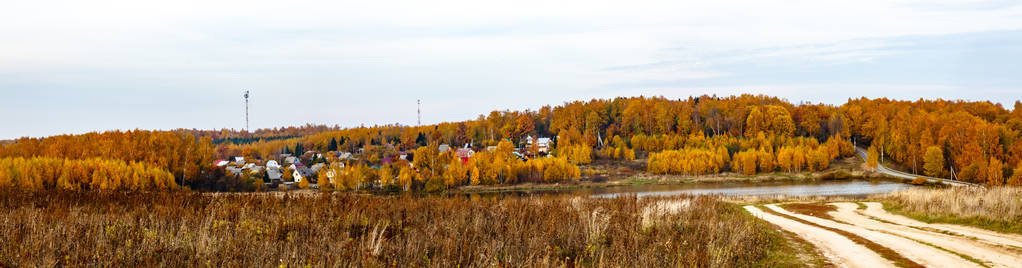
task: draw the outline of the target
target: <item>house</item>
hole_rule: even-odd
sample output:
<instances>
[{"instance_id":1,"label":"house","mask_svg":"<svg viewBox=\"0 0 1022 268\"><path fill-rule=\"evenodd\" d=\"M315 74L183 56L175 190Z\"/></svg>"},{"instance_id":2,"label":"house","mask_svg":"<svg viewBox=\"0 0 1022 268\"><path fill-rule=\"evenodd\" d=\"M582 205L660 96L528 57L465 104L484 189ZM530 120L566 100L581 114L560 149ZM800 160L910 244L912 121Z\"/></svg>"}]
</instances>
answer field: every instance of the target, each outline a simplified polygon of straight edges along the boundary
<instances>
[{"instance_id":1,"label":"house","mask_svg":"<svg viewBox=\"0 0 1022 268\"><path fill-rule=\"evenodd\" d=\"M512 152L512 154L519 158L521 160L526 160L527 158L524 154L517 152Z\"/></svg>"},{"instance_id":2,"label":"house","mask_svg":"<svg viewBox=\"0 0 1022 268\"><path fill-rule=\"evenodd\" d=\"M269 168L277 168L277 169L281 168L281 166L277 161L273 160L269 160L268 162L267 160L266 167Z\"/></svg>"},{"instance_id":3,"label":"house","mask_svg":"<svg viewBox=\"0 0 1022 268\"><path fill-rule=\"evenodd\" d=\"M327 178L329 183L333 184L335 183L334 179L337 174L334 170L328 170L326 173Z\"/></svg>"},{"instance_id":4,"label":"house","mask_svg":"<svg viewBox=\"0 0 1022 268\"><path fill-rule=\"evenodd\" d=\"M455 151L456 158L457 157L461 159L463 163L467 163L467 162L471 156L475 153L473 149L469 148L460 148Z\"/></svg>"},{"instance_id":5,"label":"house","mask_svg":"<svg viewBox=\"0 0 1022 268\"><path fill-rule=\"evenodd\" d=\"M400 154L399 152L398 158L401 160L408 160L408 153L406 152L401 152Z\"/></svg>"},{"instance_id":6,"label":"house","mask_svg":"<svg viewBox=\"0 0 1022 268\"><path fill-rule=\"evenodd\" d=\"M348 152L341 152L339 151L335 153L335 155L338 159L343 160L353 159L352 154Z\"/></svg>"},{"instance_id":7,"label":"house","mask_svg":"<svg viewBox=\"0 0 1022 268\"><path fill-rule=\"evenodd\" d=\"M292 173L292 177L295 183L298 183L305 179L302 175L302 173L297 170L293 170Z\"/></svg>"},{"instance_id":8,"label":"house","mask_svg":"<svg viewBox=\"0 0 1022 268\"><path fill-rule=\"evenodd\" d=\"M216 161L215 164L218 167L223 167L227 166L230 162L225 160L218 160L220 161Z\"/></svg>"},{"instance_id":9,"label":"house","mask_svg":"<svg viewBox=\"0 0 1022 268\"><path fill-rule=\"evenodd\" d=\"M267 171L267 178L270 180L271 184L275 182L279 184L282 179L282 173L280 169L278 168L268 168Z\"/></svg>"},{"instance_id":10,"label":"house","mask_svg":"<svg viewBox=\"0 0 1022 268\"><path fill-rule=\"evenodd\" d=\"M440 145L439 145L438 149L440 153L444 153L451 150L449 144L442 144Z\"/></svg>"},{"instance_id":11,"label":"house","mask_svg":"<svg viewBox=\"0 0 1022 268\"><path fill-rule=\"evenodd\" d=\"M234 160L235 163L241 164L245 164L245 158L243 157L235 157Z\"/></svg>"},{"instance_id":12,"label":"house","mask_svg":"<svg viewBox=\"0 0 1022 268\"><path fill-rule=\"evenodd\" d=\"M231 166L226 168L226 171L230 172L231 174L236 176L241 174L243 171L243 169L238 167Z\"/></svg>"},{"instance_id":13,"label":"house","mask_svg":"<svg viewBox=\"0 0 1022 268\"><path fill-rule=\"evenodd\" d=\"M310 172L313 174L315 174L319 172L322 168L326 166L324 163L319 163L312 165L310 168Z\"/></svg>"},{"instance_id":14,"label":"house","mask_svg":"<svg viewBox=\"0 0 1022 268\"><path fill-rule=\"evenodd\" d=\"M533 138L531 135L526 138L527 145L530 147L535 143L539 153L549 153L553 143L551 138Z\"/></svg>"},{"instance_id":15,"label":"house","mask_svg":"<svg viewBox=\"0 0 1022 268\"><path fill-rule=\"evenodd\" d=\"M315 174L308 168L302 165L292 165L292 170L293 168L292 174L295 183L299 183L303 180L308 179L310 184L315 184L316 182Z\"/></svg>"},{"instance_id":16,"label":"house","mask_svg":"<svg viewBox=\"0 0 1022 268\"><path fill-rule=\"evenodd\" d=\"M287 164L291 164L300 163L300 161L298 157L292 156L287 156L284 161L286 165Z\"/></svg>"}]
</instances>

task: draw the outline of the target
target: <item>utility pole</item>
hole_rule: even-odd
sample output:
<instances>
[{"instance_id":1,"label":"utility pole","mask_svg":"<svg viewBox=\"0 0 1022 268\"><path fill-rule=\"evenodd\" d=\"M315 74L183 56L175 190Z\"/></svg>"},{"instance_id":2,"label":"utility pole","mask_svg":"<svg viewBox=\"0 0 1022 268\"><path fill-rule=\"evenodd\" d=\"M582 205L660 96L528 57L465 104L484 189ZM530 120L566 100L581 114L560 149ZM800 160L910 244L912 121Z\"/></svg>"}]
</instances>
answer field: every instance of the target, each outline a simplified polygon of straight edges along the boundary
<instances>
[{"instance_id":1,"label":"utility pole","mask_svg":"<svg viewBox=\"0 0 1022 268\"><path fill-rule=\"evenodd\" d=\"M417 102L417 126L421 126L421 99L418 99Z\"/></svg>"},{"instance_id":2,"label":"utility pole","mask_svg":"<svg viewBox=\"0 0 1022 268\"><path fill-rule=\"evenodd\" d=\"M244 94L245 104L245 113L246 129L245 127L246 133L249 132L249 111L248 113L249 107L249 91L245 90Z\"/></svg>"}]
</instances>

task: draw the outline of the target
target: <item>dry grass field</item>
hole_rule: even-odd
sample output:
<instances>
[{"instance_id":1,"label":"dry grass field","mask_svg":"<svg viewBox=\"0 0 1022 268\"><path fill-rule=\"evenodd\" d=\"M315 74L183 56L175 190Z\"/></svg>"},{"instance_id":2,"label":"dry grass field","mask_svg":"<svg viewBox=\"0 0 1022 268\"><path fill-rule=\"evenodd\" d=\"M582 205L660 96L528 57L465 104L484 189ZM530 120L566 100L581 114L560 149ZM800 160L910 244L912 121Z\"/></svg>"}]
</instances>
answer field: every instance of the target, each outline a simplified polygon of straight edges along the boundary
<instances>
[{"instance_id":1,"label":"dry grass field","mask_svg":"<svg viewBox=\"0 0 1022 268\"><path fill-rule=\"evenodd\" d=\"M886 208L896 213L903 214L924 222L936 222L969 225L998 231L1022 234L1022 188L1012 187L950 187L946 188L916 188L906 191L896 192L879 197L884 203Z\"/></svg>"},{"instance_id":2,"label":"dry grass field","mask_svg":"<svg viewBox=\"0 0 1022 268\"><path fill-rule=\"evenodd\" d=\"M9 192L0 194L0 266L268 266L272 265L453 267L460 266L613 266L654 267L673 266L726 267L803 266L811 249L742 211L738 206L707 197L639 198L626 196L612 199L560 196L490 198L387 196L312 193L298 194L100 193L33 193Z\"/></svg>"}]
</instances>

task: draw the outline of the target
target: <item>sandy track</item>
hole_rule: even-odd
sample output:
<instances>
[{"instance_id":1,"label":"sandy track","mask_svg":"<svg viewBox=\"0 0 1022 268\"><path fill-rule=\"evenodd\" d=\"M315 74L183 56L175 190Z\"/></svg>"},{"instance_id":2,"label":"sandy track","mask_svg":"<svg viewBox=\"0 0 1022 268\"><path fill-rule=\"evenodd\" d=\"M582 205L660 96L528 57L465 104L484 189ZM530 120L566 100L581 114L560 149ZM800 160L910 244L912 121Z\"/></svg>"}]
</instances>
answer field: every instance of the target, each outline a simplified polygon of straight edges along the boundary
<instances>
[{"instance_id":1,"label":"sandy track","mask_svg":"<svg viewBox=\"0 0 1022 268\"><path fill-rule=\"evenodd\" d=\"M930 224L912 219L904 216L892 214L882 208L882 204L874 202L865 202L867 209L863 212L865 215L873 217L896 224L901 225L920 228L926 228L944 231L974 238L980 241L996 245L1002 245L1022 249L1022 235L998 233L993 231L965 226L948 224Z\"/></svg>"},{"instance_id":2,"label":"sandy track","mask_svg":"<svg viewBox=\"0 0 1022 268\"><path fill-rule=\"evenodd\" d=\"M822 251L824 256L831 260L831 262L842 267L894 267L893 263L885 259L878 254L862 246L839 234L820 228L808 225L783 217L764 212L754 206L745 206L744 208L754 216L778 226L783 229L796 234Z\"/></svg>"},{"instance_id":3,"label":"sandy track","mask_svg":"<svg viewBox=\"0 0 1022 268\"><path fill-rule=\"evenodd\" d=\"M774 205L767 205L767 207L782 214L794 217L822 226L841 230L849 232L895 251L906 258L927 267L982 267L977 264L948 252L935 248L898 236L875 231L860 227L811 216L791 212Z\"/></svg>"},{"instance_id":4,"label":"sandy track","mask_svg":"<svg viewBox=\"0 0 1022 268\"><path fill-rule=\"evenodd\" d=\"M995 246L966 237L922 230L903 225L887 223L871 219L855 211L858 205L850 203L832 203L839 208L836 212L829 214L837 220L866 229L885 233L923 242L960 254L972 257L994 267L1022 267L1022 257L1016 252L1000 246Z\"/></svg>"}]
</instances>

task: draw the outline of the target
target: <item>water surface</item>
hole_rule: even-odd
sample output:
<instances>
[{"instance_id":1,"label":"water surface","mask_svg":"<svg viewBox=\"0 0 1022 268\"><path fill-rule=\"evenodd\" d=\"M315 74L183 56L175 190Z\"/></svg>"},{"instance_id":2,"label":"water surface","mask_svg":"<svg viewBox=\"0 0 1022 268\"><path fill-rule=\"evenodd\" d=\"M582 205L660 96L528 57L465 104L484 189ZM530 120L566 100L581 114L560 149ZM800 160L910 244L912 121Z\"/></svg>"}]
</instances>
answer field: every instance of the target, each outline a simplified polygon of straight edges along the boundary
<instances>
[{"instance_id":1,"label":"water surface","mask_svg":"<svg viewBox=\"0 0 1022 268\"><path fill-rule=\"evenodd\" d=\"M672 185L638 185L603 188L581 189L573 191L579 193L591 195L595 197L612 197L623 194L634 194L640 196L669 196L686 194L691 195L713 195L744 196L776 195L799 196L863 196L877 194L888 193L917 186L897 182L880 180L875 181L857 180L847 181L797 182L732 183L703 183Z\"/></svg>"}]
</instances>

